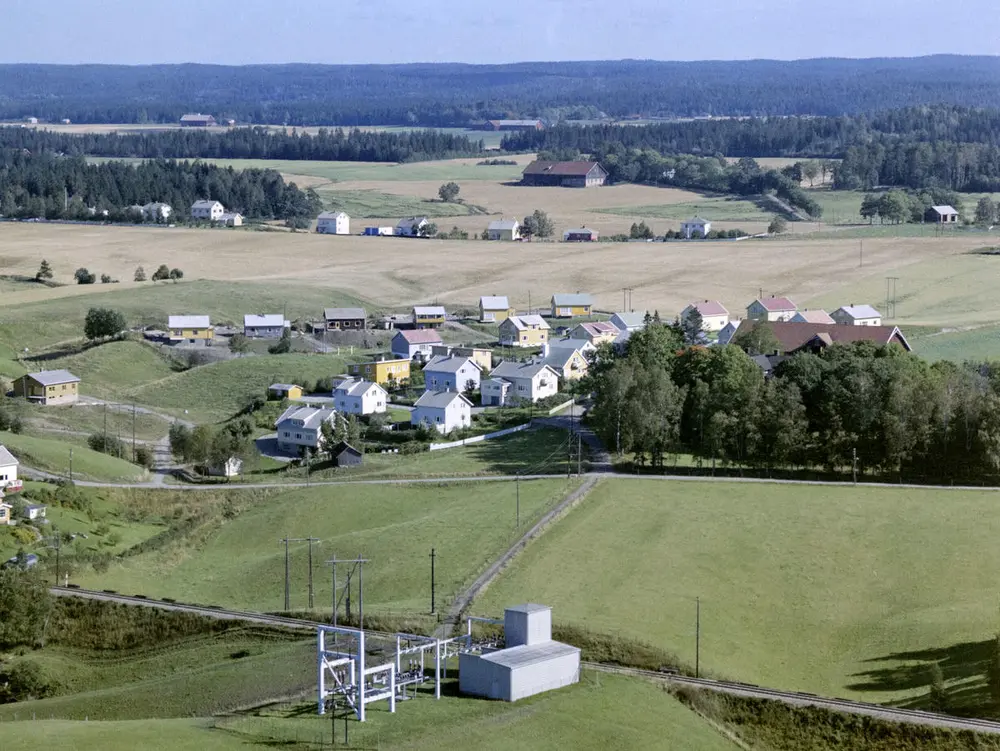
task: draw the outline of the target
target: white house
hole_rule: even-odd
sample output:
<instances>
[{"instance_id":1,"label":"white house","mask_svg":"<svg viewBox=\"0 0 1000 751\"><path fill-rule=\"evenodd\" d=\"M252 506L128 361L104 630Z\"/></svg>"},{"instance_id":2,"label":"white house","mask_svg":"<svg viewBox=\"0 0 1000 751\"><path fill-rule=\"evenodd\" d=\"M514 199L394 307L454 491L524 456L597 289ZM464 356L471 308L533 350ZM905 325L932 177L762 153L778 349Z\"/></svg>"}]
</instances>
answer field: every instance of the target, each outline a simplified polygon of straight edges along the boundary
<instances>
[{"instance_id":1,"label":"white house","mask_svg":"<svg viewBox=\"0 0 1000 751\"><path fill-rule=\"evenodd\" d=\"M486 378L481 381L480 390L481 405L484 407L493 406L502 406L510 403L511 398L510 391L514 386L511 382L502 378Z\"/></svg>"},{"instance_id":2,"label":"white house","mask_svg":"<svg viewBox=\"0 0 1000 751\"><path fill-rule=\"evenodd\" d=\"M387 410L388 393L382 386L377 383L356 378L346 378L335 383L332 392L335 408L343 414L366 415L376 413L383 413Z\"/></svg>"},{"instance_id":3,"label":"white house","mask_svg":"<svg viewBox=\"0 0 1000 751\"><path fill-rule=\"evenodd\" d=\"M227 226L237 227L242 226L244 219L242 215L236 212L224 212L218 217L218 222Z\"/></svg>"},{"instance_id":4,"label":"white house","mask_svg":"<svg viewBox=\"0 0 1000 751\"><path fill-rule=\"evenodd\" d=\"M550 327L543 317L536 314L529 315L511 316L501 322L498 328L499 336L499 342L501 346L520 347L530 347L541 346L547 342Z\"/></svg>"},{"instance_id":5,"label":"white house","mask_svg":"<svg viewBox=\"0 0 1000 751\"><path fill-rule=\"evenodd\" d=\"M173 210L171 206L165 203L157 202L149 203L141 207L141 212L144 220L149 221L160 222L167 221L171 215Z\"/></svg>"},{"instance_id":6,"label":"white house","mask_svg":"<svg viewBox=\"0 0 1000 751\"><path fill-rule=\"evenodd\" d=\"M704 238L711 230L711 222L697 216L681 223L680 231L685 239L700 238Z\"/></svg>"},{"instance_id":7,"label":"white house","mask_svg":"<svg viewBox=\"0 0 1000 751\"><path fill-rule=\"evenodd\" d=\"M509 361L501 364L491 372L491 380L501 379L511 383L506 402L488 402L495 406L506 403L525 401L534 402L558 393L558 372L551 366L541 362L524 363ZM482 391L484 404L487 404L487 393Z\"/></svg>"},{"instance_id":8,"label":"white house","mask_svg":"<svg viewBox=\"0 0 1000 751\"><path fill-rule=\"evenodd\" d=\"M47 506L42 504L26 504L23 509L23 517L29 521L35 521L47 518Z\"/></svg>"},{"instance_id":9,"label":"white house","mask_svg":"<svg viewBox=\"0 0 1000 751\"><path fill-rule=\"evenodd\" d=\"M214 222L219 221L225 212L225 208L220 202L208 200L198 200L193 203L190 210L191 218L195 220L210 221Z\"/></svg>"},{"instance_id":10,"label":"white house","mask_svg":"<svg viewBox=\"0 0 1000 751\"><path fill-rule=\"evenodd\" d=\"M323 439L321 430L324 423L332 422L336 415L336 410L331 408L322 408L310 406L293 405L280 415L275 424L277 432L277 443L280 450L290 453L299 453L306 448L315 451L322 447Z\"/></svg>"},{"instance_id":11,"label":"white house","mask_svg":"<svg viewBox=\"0 0 1000 751\"><path fill-rule=\"evenodd\" d=\"M327 212L320 213L317 220L317 232L325 234L347 235L350 234L350 216L344 212Z\"/></svg>"},{"instance_id":12,"label":"white house","mask_svg":"<svg viewBox=\"0 0 1000 751\"><path fill-rule=\"evenodd\" d=\"M479 389L482 371L480 365L469 357L453 356L433 356L426 364L423 369L426 390L433 391L468 391L468 384L473 383L473 390Z\"/></svg>"},{"instance_id":13,"label":"white house","mask_svg":"<svg viewBox=\"0 0 1000 751\"><path fill-rule=\"evenodd\" d=\"M882 321L881 314L871 306L866 304L862 305L853 305L845 306L838 309L831 314L832 319L838 324L861 326L880 326Z\"/></svg>"},{"instance_id":14,"label":"white house","mask_svg":"<svg viewBox=\"0 0 1000 751\"><path fill-rule=\"evenodd\" d=\"M224 461L207 468L208 474L212 476L233 477L239 475L242 469L243 463L242 459L232 456Z\"/></svg>"},{"instance_id":15,"label":"white house","mask_svg":"<svg viewBox=\"0 0 1000 751\"><path fill-rule=\"evenodd\" d=\"M513 241L521 239L520 226L519 222L513 219L509 220L501 219L490 222L487 229L487 236L489 240L500 240Z\"/></svg>"},{"instance_id":16,"label":"white house","mask_svg":"<svg viewBox=\"0 0 1000 751\"><path fill-rule=\"evenodd\" d=\"M391 352L398 357L412 359L418 355L427 356L432 355L432 348L443 343L440 334L434 329L416 329L414 330L398 330L391 340Z\"/></svg>"},{"instance_id":17,"label":"white house","mask_svg":"<svg viewBox=\"0 0 1000 751\"><path fill-rule=\"evenodd\" d=\"M797 311L789 320L789 322L798 323L829 324L834 324L835 320L827 313L821 309L811 310Z\"/></svg>"},{"instance_id":18,"label":"white house","mask_svg":"<svg viewBox=\"0 0 1000 751\"><path fill-rule=\"evenodd\" d=\"M631 311L617 312L608 321L620 331L628 331L633 332L644 328L646 312Z\"/></svg>"},{"instance_id":19,"label":"white house","mask_svg":"<svg viewBox=\"0 0 1000 751\"><path fill-rule=\"evenodd\" d=\"M453 430L471 426L471 413L472 403L466 396L456 391L427 391L415 402L411 417L411 423L415 426L422 424L433 428L442 434L447 434Z\"/></svg>"},{"instance_id":20,"label":"white house","mask_svg":"<svg viewBox=\"0 0 1000 751\"><path fill-rule=\"evenodd\" d=\"M430 223L427 217L410 217L399 221L396 226L394 234L397 236L404 236L415 237L420 236L421 230Z\"/></svg>"},{"instance_id":21,"label":"white house","mask_svg":"<svg viewBox=\"0 0 1000 751\"><path fill-rule=\"evenodd\" d=\"M249 338L280 338L283 334L285 329L290 327L290 322L286 320L282 314L246 314L244 318L244 335Z\"/></svg>"},{"instance_id":22,"label":"white house","mask_svg":"<svg viewBox=\"0 0 1000 751\"><path fill-rule=\"evenodd\" d=\"M747 308L747 318L751 320L774 322L789 321L797 311L797 307L788 297L771 297L755 299Z\"/></svg>"},{"instance_id":23,"label":"white house","mask_svg":"<svg viewBox=\"0 0 1000 751\"><path fill-rule=\"evenodd\" d=\"M689 304L681 313L681 320L685 321L696 311L700 314L702 321L702 330L707 332L720 331L729 323L730 318L728 310L718 301L706 300Z\"/></svg>"},{"instance_id":24,"label":"white house","mask_svg":"<svg viewBox=\"0 0 1000 751\"><path fill-rule=\"evenodd\" d=\"M12 492L22 489L22 482L18 477L18 470L19 462L4 446L0 445L0 498L3 498L5 489Z\"/></svg>"}]
</instances>

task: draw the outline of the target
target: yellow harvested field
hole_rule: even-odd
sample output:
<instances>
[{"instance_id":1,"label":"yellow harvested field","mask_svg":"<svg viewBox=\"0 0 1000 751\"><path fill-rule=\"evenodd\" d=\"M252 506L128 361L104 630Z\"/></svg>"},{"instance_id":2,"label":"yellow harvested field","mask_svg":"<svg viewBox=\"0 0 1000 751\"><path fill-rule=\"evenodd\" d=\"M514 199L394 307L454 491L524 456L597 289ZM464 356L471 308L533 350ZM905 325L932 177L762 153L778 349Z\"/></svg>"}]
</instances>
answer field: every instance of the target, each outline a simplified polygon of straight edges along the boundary
<instances>
[{"instance_id":1,"label":"yellow harvested field","mask_svg":"<svg viewBox=\"0 0 1000 751\"><path fill-rule=\"evenodd\" d=\"M793 236L778 240L688 244L680 243L489 243L482 241L449 241L224 230L0 223L0 268L3 274L33 275L44 257L65 287L0 292L0 306L139 287L131 281L135 267L143 264L148 274L162 262L185 270L185 281L196 279L294 282L307 287L344 291L384 308L403 308L423 300L473 306L482 294L507 294L519 309L543 304L553 292L587 291L595 295L600 309L618 310L623 286L633 286L633 304L672 317L692 299L720 299L735 315L761 290L788 295L802 307L882 301L885 276L898 276L899 322L939 324L987 322L1000 320L1000 301L992 288L1000 258L965 254L984 242L973 235L909 238L873 238L864 240L864 268L859 268L857 239L810 239ZM649 201L641 186L623 186L608 190L562 192L567 196L541 204L558 216L571 216L585 203ZM81 266L122 279L121 285L72 285L72 271ZM527 190L514 188L513 201ZM671 192L655 190L663 201Z\"/></svg>"}]
</instances>

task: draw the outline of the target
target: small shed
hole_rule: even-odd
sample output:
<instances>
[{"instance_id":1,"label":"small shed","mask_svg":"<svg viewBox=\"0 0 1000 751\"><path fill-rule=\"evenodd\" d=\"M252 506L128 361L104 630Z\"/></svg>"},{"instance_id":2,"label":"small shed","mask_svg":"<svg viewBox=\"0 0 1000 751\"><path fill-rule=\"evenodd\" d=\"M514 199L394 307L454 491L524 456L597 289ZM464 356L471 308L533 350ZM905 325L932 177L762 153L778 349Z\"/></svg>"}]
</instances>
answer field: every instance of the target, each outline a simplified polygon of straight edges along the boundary
<instances>
[{"instance_id":1,"label":"small shed","mask_svg":"<svg viewBox=\"0 0 1000 751\"><path fill-rule=\"evenodd\" d=\"M363 461L363 453L346 442L342 441L333 448L331 453L334 465L338 467L355 466L361 465Z\"/></svg>"},{"instance_id":2,"label":"small shed","mask_svg":"<svg viewBox=\"0 0 1000 751\"><path fill-rule=\"evenodd\" d=\"M949 205L931 206L925 213L925 221L940 224L949 224L958 223L959 219L959 214L957 210Z\"/></svg>"},{"instance_id":3,"label":"small shed","mask_svg":"<svg viewBox=\"0 0 1000 751\"><path fill-rule=\"evenodd\" d=\"M303 390L301 386L293 384L277 383L268 387L268 399L273 400L287 399L294 400L300 399L303 395Z\"/></svg>"},{"instance_id":4,"label":"small shed","mask_svg":"<svg viewBox=\"0 0 1000 751\"><path fill-rule=\"evenodd\" d=\"M45 518L47 513L47 506L39 504L28 504L23 507L23 515L27 520L32 521Z\"/></svg>"},{"instance_id":5,"label":"small shed","mask_svg":"<svg viewBox=\"0 0 1000 751\"><path fill-rule=\"evenodd\" d=\"M569 229L564 232L563 238L565 242L593 242L598 240L599 234L597 230L586 228Z\"/></svg>"}]
</instances>

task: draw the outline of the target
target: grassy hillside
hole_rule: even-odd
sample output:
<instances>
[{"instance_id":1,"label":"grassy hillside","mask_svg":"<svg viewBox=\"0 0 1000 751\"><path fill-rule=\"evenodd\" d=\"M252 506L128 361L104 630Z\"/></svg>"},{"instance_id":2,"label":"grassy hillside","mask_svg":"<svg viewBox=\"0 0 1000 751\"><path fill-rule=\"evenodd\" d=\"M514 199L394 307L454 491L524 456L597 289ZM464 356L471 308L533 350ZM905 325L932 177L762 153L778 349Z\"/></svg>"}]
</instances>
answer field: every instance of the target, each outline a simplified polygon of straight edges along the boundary
<instances>
[{"instance_id":1,"label":"grassy hillside","mask_svg":"<svg viewBox=\"0 0 1000 751\"><path fill-rule=\"evenodd\" d=\"M137 341L118 341L87 348L64 357L50 358L31 362L33 369L67 369L82 379L81 388L82 393L105 399L118 398L125 390L136 385L166 377L175 371L175 367L152 347Z\"/></svg>"},{"instance_id":2,"label":"grassy hillside","mask_svg":"<svg viewBox=\"0 0 1000 751\"><path fill-rule=\"evenodd\" d=\"M6 446L19 460L25 466L46 471L55 474L68 476L71 447L73 452L73 471L75 479L85 479L101 481L140 481L148 478L145 470L126 461L60 440L6 432L0 432L0 443Z\"/></svg>"},{"instance_id":3,"label":"grassy hillside","mask_svg":"<svg viewBox=\"0 0 1000 751\"><path fill-rule=\"evenodd\" d=\"M607 480L539 541L528 548L473 608L479 613L497 613L508 603L528 599L553 605L555 620L640 639L677 653L685 662L694 663L695 597L701 597L701 667L717 674L771 686L882 701L924 695L927 662L941 659L947 680L971 677L982 686L985 650L969 650L997 631L995 580L1000 560L991 523L998 496L993 492L963 492L641 480Z\"/></svg>"},{"instance_id":4,"label":"grassy hillside","mask_svg":"<svg viewBox=\"0 0 1000 751\"><path fill-rule=\"evenodd\" d=\"M195 539L182 538L155 551L127 558L104 573L82 572L77 583L89 586L204 603L274 611L283 607L284 547L277 542L283 536L320 538L321 542L314 550L317 604L323 611L329 608L330 568L322 563L333 556L350 557L362 554L372 560L364 569L366 609L427 613L430 605L429 554L433 546L437 553L437 595L439 608L515 539L515 486L511 481L472 484L320 487L274 494L226 522L211 526ZM566 495L579 481L558 479L521 482L519 486L522 528ZM299 542L292 546L292 608L306 607L307 546Z\"/></svg>"},{"instance_id":5,"label":"grassy hillside","mask_svg":"<svg viewBox=\"0 0 1000 751\"><path fill-rule=\"evenodd\" d=\"M631 206L596 209L598 213L629 216L640 216L656 219L686 220L696 216L707 218L711 221L727 221L768 222L776 215L772 212L763 210L751 200L733 196L706 196L702 200L690 202L644 206Z\"/></svg>"},{"instance_id":6,"label":"grassy hillside","mask_svg":"<svg viewBox=\"0 0 1000 751\"><path fill-rule=\"evenodd\" d=\"M167 316L173 313L209 314L213 323L242 322L242 316L249 312L269 312L286 310L289 320L317 317L325 306L364 304L358 298L347 293L290 283L273 283L196 280L177 283L160 282L119 288L114 285L100 286L84 296L60 297L66 290L53 290L53 299L4 307L0 328L0 341L19 350L24 347L34 349L83 338L83 323L89 307L111 307L123 312L131 326L139 325L165 327ZM148 275L155 269L146 268Z\"/></svg>"},{"instance_id":7,"label":"grassy hillside","mask_svg":"<svg viewBox=\"0 0 1000 751\"><path fill-rule=\"evenodd\" d=\"M105 426L105 411L107 415L107 433L116 437L120 434L130 449L133 426L133 414L130 406L110 406L77 404L57 407L25 406L21 414L25 422L25 432L43 437L50 437L69 441L72 437L67 431L84 434L101 433ZM137 441L151 441L160 439L168 433L169 425L167 421L159 417L137 411L134 417L134 427Z\"/></svg>"},{"instance_id":8,"label":"grassy hillside","mask_svg":"<svg viewBox=\"0 0 1000 751\"><path fill-rule=\"evenodd\" d=\"M313 384L317 379L345 373L344 359L331 355L293 354L250 356L215 363L176 373L127 391L126 396L142 404L195 421L211 421L227 419L242 409L248 396L252 394L264 395L268 385L278 382L288 383Z\"/></svg>"}]
</instances>

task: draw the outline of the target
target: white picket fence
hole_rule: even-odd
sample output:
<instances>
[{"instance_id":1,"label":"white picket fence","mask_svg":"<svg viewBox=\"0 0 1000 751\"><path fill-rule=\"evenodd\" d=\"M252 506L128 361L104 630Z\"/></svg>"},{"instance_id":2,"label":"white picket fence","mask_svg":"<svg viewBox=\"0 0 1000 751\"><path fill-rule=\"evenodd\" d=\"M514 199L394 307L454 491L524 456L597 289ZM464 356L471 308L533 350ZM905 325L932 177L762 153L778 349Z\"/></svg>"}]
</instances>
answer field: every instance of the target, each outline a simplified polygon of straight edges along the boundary
<instances>
[{"instance_id":1,"label":"white picket fence","mask_svg":"<svg viewBox=\"0 0 1000 751\"><path fill-rule=\"evenodd\" d=\"M529 422L524 424L487 434L472 437L461 440L443 443L429 444L429 450L431 451L447 449L480 442L490 439L508 435L525 430L531 426Z\"/></svg>"}]
</instances>

